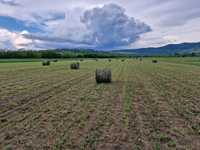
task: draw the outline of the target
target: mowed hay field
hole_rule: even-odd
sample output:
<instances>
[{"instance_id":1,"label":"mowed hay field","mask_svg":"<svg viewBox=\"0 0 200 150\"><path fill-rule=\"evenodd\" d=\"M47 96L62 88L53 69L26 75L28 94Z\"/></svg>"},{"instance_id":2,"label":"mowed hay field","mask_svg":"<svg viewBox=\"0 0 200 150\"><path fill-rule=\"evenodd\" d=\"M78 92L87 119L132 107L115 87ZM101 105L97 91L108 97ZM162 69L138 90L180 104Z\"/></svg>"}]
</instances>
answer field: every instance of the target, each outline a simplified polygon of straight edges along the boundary
<instances>
[{"instance_id":1,"label":"mowed hay field","mask_svg":"<svg viewBox=\"0 0 200 150\"><path fill-rule=\"evenodd\" d=\"M188 58L159 58L157 64L152 63L152 59L148 58L141 61L134 59L127 59L123 62L114 58L110 63L107 59L97 61L93 60L85 60L80 63L80 70L70 70L70 64L75 61L59 61L56 63L52 62L50 66L42 66L41 62L0 63L0 149L11 150L107 150L166 150L172 149L189 150L200 150L200 66L197 58L190 58L188 63ZM96 84L95 79L95 72L96 68L111 68L113 77L111 84Z\"/></svg>"}]
</instances>

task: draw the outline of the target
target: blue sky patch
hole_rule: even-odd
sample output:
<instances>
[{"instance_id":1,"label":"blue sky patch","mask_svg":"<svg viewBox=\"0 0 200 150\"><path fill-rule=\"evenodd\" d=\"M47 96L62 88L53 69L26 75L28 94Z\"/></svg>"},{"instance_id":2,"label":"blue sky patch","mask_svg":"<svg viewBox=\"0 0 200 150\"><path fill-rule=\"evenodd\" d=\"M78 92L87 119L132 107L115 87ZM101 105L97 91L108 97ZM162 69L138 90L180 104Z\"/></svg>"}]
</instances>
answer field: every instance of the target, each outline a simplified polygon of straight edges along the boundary
<instances>
[{"instance_id":1,"label":"blue sky patch","mask_svg":"<svg viewBox=\"0 0 200 150\"><path fill-rule=\"evenodd\" d=\"M0 27L3 28L7 29L11 31L16 31L20 32L24 30L28 30L26 31L33 33L39 32L42 32L42 30L39 26L38 28L38 25L34 23L30 23L25 21L19 20L15 18L7 16L0 16Z\"/></svg>"}]
</instances>

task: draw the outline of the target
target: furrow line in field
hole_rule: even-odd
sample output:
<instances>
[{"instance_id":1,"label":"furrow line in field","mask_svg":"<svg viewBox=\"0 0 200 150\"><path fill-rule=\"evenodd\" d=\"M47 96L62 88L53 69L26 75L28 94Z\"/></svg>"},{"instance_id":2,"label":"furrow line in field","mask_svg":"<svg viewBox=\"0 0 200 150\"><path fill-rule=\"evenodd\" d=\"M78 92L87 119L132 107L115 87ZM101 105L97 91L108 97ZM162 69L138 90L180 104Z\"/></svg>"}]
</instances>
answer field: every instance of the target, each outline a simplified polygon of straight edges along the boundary
<instances>
[{"instance_id":1,"label":"furrow line in field","mask_svg":"<svg viewBox=\"0 0 200 150\"><path fill-rule=\"evenodd\" d=\"M19 74L10 72L6 73L5 78L1 79L0 84L7 84L8 80L10 82L8 83L16 84L20 84L20 82L30 80L28 79L32 80L31 79L33 80L33 74L35 79L43 77L43 79L45 79L54 75L55 72L55 74L60 72L64 70L68 71L63 67L59 67L57 68L51 68L45 69L47 68L38 68L38 71L36 72L34 71L24 70L24 72L19 72ZM53 75L52 74L53 72Z\"/></svg>"},{"instance_id":2,"label":"furrow line in field","mask_svg":"<svg viewBox=\"0 0 200 150\"><path fill-rule=\"evenodd\" d=\"M137 73L139 73L138 71L134 77L135 83L133 92L134 92L133 96L132 107L132 112L130 115L130 121L129 128L133 130L129 131L131 132L133 141L133 146L136 150L137 149L153 150L153 146L154 144L151 138L151 135L154 129L155 122L154 119L153 112L152 114L153 108L153 100L151 96L151 93L147 88L144 82L145 82L145 78L141 77L143 76Z\"/></svg>"},{"instance_id":3,"label":"furrow line in field","mask_svg":"<svg viewBox=\"0 0 200 150\"><path fill-rule=\"evenodd\" d=\"M154 69L156 69L160 72L164 72L171 77L174 77L175 74L176 76L175 78L182 80L182 82L186 83L193 86L196 86L200 84L199 80L200 78L200 71L199 67L194 68L189 66L185 67L185 66L180 64L179 66L175 65L176 64L172 65L168 65L164 63L160 63L162 64L160 66L159 64L155 66L154 64Z\"/></svg>"},{"instance_id":4,"label":"furrow line in field","mask_svg":"<svg viewBox=\"0 0 200 150\"><path fill-rule=\"evenodd\" d=\"M18 92L16 92L17 89L12 92L8 93L6 93L7 95L7 97L3 96L4 94L5 96L5 92L1 93L3 98L0 98L5 100L3 101L6 101L10 99L15 99L15 97L19 97L20 95L24 95L28 93L29 94L35 90L39 90L39 89L43 90L43 87L45 87L51 84L52 85L56 84L57 83L61 82L65 79L73 75L74 74L67 74L66 76L62 75L63 76L58 76L54 75L51 77L48 76L44 79L38 79L40 80L33 79L33 81L37 81L32 84L26 83L26 86L23 86L23 90L21 90ZM11 95L10 97L8 96ZM9 86L11 86L10 84ZM17 86L19 86L18 84ZM50 79L52 80L49 80ZM13 90L13 87L12 88Z\"/></svg>"},{"instance_id":5,"label":"furrow line in field","mask_svg":"<svg viewBox=\"0 0 200 150\"><path fill-rule=\"evenodd\" d=\"M58 82L59 82L66 78L74 75L73 74L70 70L66 70L66 72L60 70L57 72L53 72L52 73L50 69L49 71L51 72L44 74L42 71L42 74L38 74L40 75L34 73L33 76L31 73L32 79L32 81L28 81L30 80L26 78L27 79L23 80L20 78L19 84L15 83L13 87L11 84L8 83L11 83L9 79L8 81L10 82L5 84L1 87L0 91L2 94L2 96L5 100L5 96L10 95L16 94L14 95L18 96L19 94L18 90L20 93L25 92L23 95L27 92L28 88L30 90L45 86L47 85L48 87L49 82L51 82L51 84L55 84L53 83ZM7 99L13 99L9 97L8 97ZM47 79L50 79L51 77L51 80L50 81ZM56 81L56 79L58 79L60 80ZM55 79L52 78L53 76ZM64 78L62 79L59 78ZM64 77L65 75L65 78Z\"/></svg>"},{"instance_id":6,"label":"furrow line in field","mask_svg":"<svg viewBox=\"0 0 200 150\"><path fill-rule=\"evenodd\" d=\"M64 69L64 67L50 68L44 68L44 67L42 68L38 67L34 69L27 68L18 72L16 72L16 69L12 71L13 70L8 70L7 72L3 71L5 72L1 73L0 80L1 78L1 82L9 79L9 81L13 81L11 82L15 81L15 80L20 78L21 79L26 79L28 75L29 76L31 77L32 74L47 74L49 72L56 72L62 70L60 69Z\"/></svg>"},{"instance_id":7,"label":"furrow line in field","mask_svg":"<svg viewBox=\"0 0 200 150\"><path fill-rule=\"evenodd\" d=\"M91 95L95 95L98 94L94 101L91 103L90 101L86 100L85 102L88 106L88 110L83 113L85 114L89 113L87 119L87 121L84 121L84 125L81 125L81 128L76 125L73 125L70 129L70 130L73 134L68 137L68 139L66 139L67 133L69 131L64 131L66 132L64 138L63 136L60 138L64 139L68 140L66 141L71 141L71 145L70 143L63 143L64 146L68 149L92 149L96 147L95 144L98 140L98 139L101 134L103 126L105 126L104 122L108 119L108 115L106 115L110 109L107 107L110 107L110 101L107 100L109 94L113 93L114 92L110 91L112 87L112 83L111 85L107 85L99 84L101 85L96 85L93 89L84 96L89 99L91 99L88 97L94 97ZM117 69L113 69L113 74L117 73ZM109 64L105 66L109 67L113 68L114 67ZM92 103L94 106L90 109ZM97 90L97 87L100 87L100 89ZM118 68L118 67L116 64L115 67Z\"/></svg>"},{"instance_id":8,"label":"furrow line in field","mask_svg":"<svg viewBox=\"0 0 200 150\"><path fill-rule=\"evenodd\" d=\"M168 94L168 97L170 97L173 99L179 99L180 102L179 103L185 106L190 106L192 107L187 107L191 109L190 111L196 113L194 112L198 113L199 111L199 102L200 96L198 88L200 88L200 86L196 86L195 88L191 86L187 86L188 84L180 82L178 78L173 79L172 77L167 76L165 72L161 73L157 73L159 72L155 73L151 73L152 76L155 76L159 78L161 80L157 80L161 82L160 85L162 85L162 88L165 89ZM185 111L185 109L182 110ZM166 90L167 89L169 90Z\"/></svg>"},{"instance_id":9,"label":"furrow line in field","mask_svg":"<svg viewBox=\"0 0 200 150\"><path fill-rule=\"evenodd\" d=\"M4 112L0 113L0 118L3 117L4 117L19 109L28 105L32 102L32 100L40 98L41 100L42 96L47 95L47 97L44 99L47 99L53 96L51 95L49 95L49 97L47 94L52 91L56 94L60 89L61 87L61 89L65 88L66 85L64 84L68 84L70 82L74 83L72 82L76 81L74 82L79 82L79 81L84 79L90 74L85 74L87 75L82 75L78 78L74 78L70 80L66 81L64 81L55 85L54 85L47 89L43 91L36 95L29 97L31 96L27 97L26 97L20 100L22 102L21 106L15 108L9 111Z\"/></svg>"},{"instance_id":10,"label":"furrow line in field","mask_svg":"<svg viewBox=\"0 0 200 150\"><path fill-rule=\"evenodd\" d=\"M55 134L62 133L67 127L69 130L68 126L71 125L72 127L77 125L80 114L79 109L80 111L80 102L81 104L80 97L81 99L80 94L87 93L89 94L94 84L91 79L91 77L87 78L87 79L79 81L69 88L65 90L64 90L55 97L51 97L48 101L45 100L37 101L37 103L33 103L30 107L35 108L30 110L30 111L26 110L27 112L21 112L22 118L19 121L19 114L17 115L17 119L14 115L13 117L8 119L9 120L13 118L18 125L21 124L21 131L25 131L24 136L28 136L26 140L30 140L31 134L32 136L31 132L35 132L35 134L39 134L40 136L41 131L38 129L45 130L39 126L43 125L42 126L51 122L51 124L59 124L63 121L68 118L72 118L74 120L69 121L69 120L64 123L65 125L61 128L53 128L53 130L62 130L62 132L56 131ZM33 145L37 144L40 148L38 149L44 149L41 146L47 147L47 139L45 138L40 139L37 138L27 142L32 142L31 147L35 140L38 141ZM69 93L78 91L82 86L81 92L76 95L78 96L72 95L72 97L64 97L64 95L66 96L68 92ZM26 124L31 122L30 119L32 120L32 123L37 124L35 125L39 127L33 127L25 125ZM15 135L21 134L23 134L19 132L14 130L14 131L10 132ZM83 88L88 81L90 81L85 88ZM12 128L10 129L14 129L11 124L7 124ZM7 127L6 125L5 129L9 129L8 125ZM51 111L48 109L55 109L54 111L52 110ZM52 144L48 145L52 148ZM49 134L48 131L46 134L50 135ZM37 128L36 132L34 129ZM24 116L22 113L26 114ZM52 132L54 131L49 131ZM20 139L15 139L18 140Z\"/></svg>"},{"instance_id":11,"label":"furrow line in field","mask_svg":"<svg viewBox=\"0 0 200 150\"><path fill-rule=\"evenodd\" d=\"M199 105L195 104L197 105L193 104L193 102L187 101L187 103L182 100L183 99L182 94L174 95L173 95L175 90L172 91L166 90L166 88L162 82L160 78L159 80L154 81L154 83L158 89L158 90L162 91L159 93L161 94L160 97L165 97L165 98L162 102L164 103L166 108L172 108L171 113L170 119L171 121L174 117L173 123L175 123L172 125L174 128L174 124L179 125L182 129L181 131L185 131L187 133L182 133L182 135L190 135L190 139L186 139L186 141L191 141L187 143L193 143L193 144L189 146L195 147L199 147L200 143L196 142L199 141L200 141L199 131L200 125L198 128L198 126L200 123L199 121L200 117L198 111L199 113L199 109L195 107ZM178 141L181 142L185 138L183 137ZM196 114L193 112L193 113L190 111L194 111L196 112ZM195 98L193 101L197 102L196 101ZM192 141L189 140L192 139ZM177 98L178 95L178 100Z\"/></svg>"},{"instance_id":12,"label":"furrow line in field","mask_svg":"<svg viewBox=\"0 0 200 150\"><path fill-rule=\"evenodd\" d=\"M124 118L124 104L123 93L124 79L123 79L125 72L124 73L126 65L125 62L120 70L115 86L116 90L118 94L116 95L112 110L111 111L111 123L109 128L105 129L103 133L99 142L98 141L97 149L110 149L108 150L117 149L130 149L131 147L131 142L128 133L128 131L125 126L123 118Z\"/></svg>"},{"instance_id":13,"label":"furrow line in field","mask_svg":"<svg viewBox=\"0 0 200 150\"><path fill-rule=\"evenodd\" d=\"M166 89L163 92L161 88L160 89L161 83L159 83L159 79L149 76L149 88L153 89L152 90L152 93L154 96L155 101L153 110L154 109L157 113L154 114L154 118L157 123L157 129L158 129L154 136L155 140L157 140L160 147L161 145L162 149L168 149L172 146L173 147L181 148L183 145L185 147L189 145L185 145L184 144L193 143L192 142L191 140L189 143L190 138L194 140L195 140L193 136L192 137L191 135L189 139L187 139L192 133L192 131L190 127L187 122L176 113L173 108L168 102L166 95L163 95L163 93ZM181 131L175 132L176 129ZM184 138L186 137L183 135L188 135L188 137ZM190 146L195 145L195 142ZM186 142L183 144L182 141Z\"/></svg>"}]
</instances>

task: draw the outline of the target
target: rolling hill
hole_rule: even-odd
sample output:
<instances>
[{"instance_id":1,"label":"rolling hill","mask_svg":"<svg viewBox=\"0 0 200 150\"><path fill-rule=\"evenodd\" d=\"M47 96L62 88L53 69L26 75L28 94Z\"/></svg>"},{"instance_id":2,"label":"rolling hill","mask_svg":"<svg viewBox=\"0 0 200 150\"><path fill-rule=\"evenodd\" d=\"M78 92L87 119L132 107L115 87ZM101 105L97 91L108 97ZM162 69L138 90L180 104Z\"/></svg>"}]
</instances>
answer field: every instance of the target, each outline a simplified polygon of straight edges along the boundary
<instances>
[{"instance_id":1,"label":"rolling hill","mask_svg":"<svg viewBox=\"0 0 200 150\"><path fill-rule=\"evenodd\" d=\"M137 49L133 49L117 50L111 51L115 53L128 54L132 55L149 56L153 56L157 55L164 56L168 55L183 54L200 53L200 42L196 43L187 43L175 44L171 44L161 47L154 48L154 47L145 48Z\"/></svg>"}]
</instances>

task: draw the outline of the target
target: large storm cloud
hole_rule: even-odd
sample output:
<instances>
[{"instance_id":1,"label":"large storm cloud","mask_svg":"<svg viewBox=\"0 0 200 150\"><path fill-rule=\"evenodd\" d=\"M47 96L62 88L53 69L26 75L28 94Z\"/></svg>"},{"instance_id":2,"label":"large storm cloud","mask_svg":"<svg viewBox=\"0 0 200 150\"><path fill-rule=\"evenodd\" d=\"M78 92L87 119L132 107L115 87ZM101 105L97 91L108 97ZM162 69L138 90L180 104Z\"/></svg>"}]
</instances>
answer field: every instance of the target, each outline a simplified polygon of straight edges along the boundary
<instances>
[{"instance_id":1,"label":"large storm cloud","mask_svg":"<svg viewBox=\"0 0 200 150\"><path fill-rule=\"evenodd\" d=\"M84 14L81 19L82 23L86 25L87 29L91 31L93 41L92 41L97 47L108 48L118 47L120 46L129 45L134 42L139 38L141 34L151 31L151 27L146 24L138 20L136 20L132 17L127 16L125 13L125 9L115 4L107 4L109 5L105 5L102 7L97 7L90 10L87 10Z\"/></svg>"},{"instance_id":2,"label":"large storm cloud","mask_svg":"<svg viewBox=\"0 0 200 150\"><path fill-rule=\"evenodd\" d=\"M127 46L133 43L140 38L141 34L151 31L150 26L125 14L125 9L115 4L108 4L101 7L97 7L87 10L83 11L77 19L76 24L70 27L69 21L67 17L62 20L58 23L52 25L47 23L47 31L49 31L49 35L46 31L45 35L41 34L24 35L25 38L47 42L62 43L70 43L78 45L82 45L93 48L102 49L108 49L117 48L123 46ZM62 33L59 32L62 31Z\"/></svg>"}]
</instances>

